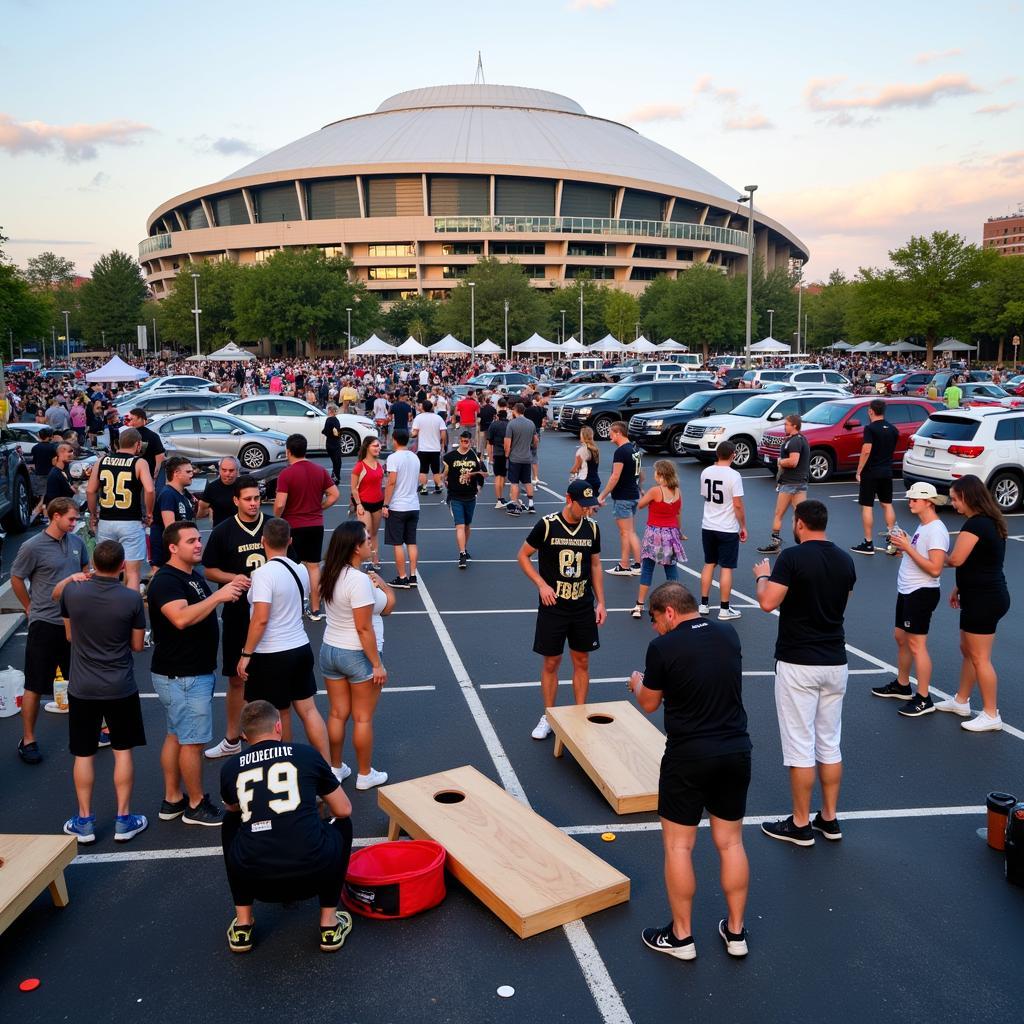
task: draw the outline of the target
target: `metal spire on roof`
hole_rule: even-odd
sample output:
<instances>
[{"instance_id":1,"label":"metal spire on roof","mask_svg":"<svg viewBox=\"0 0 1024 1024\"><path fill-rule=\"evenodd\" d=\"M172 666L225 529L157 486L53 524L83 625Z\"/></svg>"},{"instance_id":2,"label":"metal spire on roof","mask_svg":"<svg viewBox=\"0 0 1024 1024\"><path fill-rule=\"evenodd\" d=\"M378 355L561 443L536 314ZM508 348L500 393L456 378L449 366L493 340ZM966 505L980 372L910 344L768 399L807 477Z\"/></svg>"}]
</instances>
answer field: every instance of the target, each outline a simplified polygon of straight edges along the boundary
<instances>
[{"instance_id":1,"label":"metal spire on roof","mask_svg":"<svg viewBox=\"0 0 1024 1024\"><path fill-rule=\"evenodd\" d=\"M482 61L482 56L481 51L478 51L478 57L474 81L474 85L486 84L485 79Z\"/></svg>"}]
</instances>

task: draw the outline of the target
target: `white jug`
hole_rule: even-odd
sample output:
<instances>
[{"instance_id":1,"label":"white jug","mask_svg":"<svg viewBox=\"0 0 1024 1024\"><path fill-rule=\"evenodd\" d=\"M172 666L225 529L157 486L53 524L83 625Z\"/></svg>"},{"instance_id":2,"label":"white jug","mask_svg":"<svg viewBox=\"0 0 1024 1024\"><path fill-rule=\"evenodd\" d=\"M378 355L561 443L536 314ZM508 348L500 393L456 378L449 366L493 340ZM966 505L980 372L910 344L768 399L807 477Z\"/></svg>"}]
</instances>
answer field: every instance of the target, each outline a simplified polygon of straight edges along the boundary
<instances>
[{"instance_id":1,"label":"white jug","mask_svg":"<svg viewBox=\"0 0 1024 1024\"><path fill-rule=\"evenodd\" d=\"M22 671L9 666L4 670L0 670L0 718L12 717L20 712L25 688L25 677Z\"/></svg>"}]
</instances>

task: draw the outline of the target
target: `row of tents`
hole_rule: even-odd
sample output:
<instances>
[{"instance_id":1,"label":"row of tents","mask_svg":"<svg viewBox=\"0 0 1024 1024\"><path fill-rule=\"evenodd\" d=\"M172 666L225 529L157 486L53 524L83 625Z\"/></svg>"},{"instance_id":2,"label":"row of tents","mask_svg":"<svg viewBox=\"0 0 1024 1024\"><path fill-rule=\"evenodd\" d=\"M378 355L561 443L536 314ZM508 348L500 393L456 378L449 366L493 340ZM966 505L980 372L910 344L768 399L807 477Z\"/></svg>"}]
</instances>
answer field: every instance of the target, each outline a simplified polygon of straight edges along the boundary
<instances>
[{"instance_id":1,"label":"row of tents","mask_svg":"<svg viewBox=\"0 0 1024 1024\"><path fill-rule=\"evenodd\" d=\"M866 341L853 346L845 341L838 341L829 348L838 351L847 351L853 354L886 353L893 353L902 354L927 351L926 347L903 341L892 344ZM946 338L932 347L934 352L962 352L975 351L977 347L953 338Z\"/></svg>"},{"instance_id":2,"label":"row of tents","mask_svg":"<svg viewBox=\"0 0 1024 1024\"><path fill-rule=\"evenodd\" d=\"M552 342L535 332L529 339L512 347L512 353L563 355L563 354L628 352L632 353L687 352L688 348L671 338L657 345L642 336L625 345L610 334L592 345L586 346L573 337L562 343ZM370 356L387 355L393 356L483 354L503 354L505 349L487 338L473 348L449 334L429 347L423 345L413 337L396 346L386 343L375 334L350 350L350 354Z\"/></svg>"}]
</instances>

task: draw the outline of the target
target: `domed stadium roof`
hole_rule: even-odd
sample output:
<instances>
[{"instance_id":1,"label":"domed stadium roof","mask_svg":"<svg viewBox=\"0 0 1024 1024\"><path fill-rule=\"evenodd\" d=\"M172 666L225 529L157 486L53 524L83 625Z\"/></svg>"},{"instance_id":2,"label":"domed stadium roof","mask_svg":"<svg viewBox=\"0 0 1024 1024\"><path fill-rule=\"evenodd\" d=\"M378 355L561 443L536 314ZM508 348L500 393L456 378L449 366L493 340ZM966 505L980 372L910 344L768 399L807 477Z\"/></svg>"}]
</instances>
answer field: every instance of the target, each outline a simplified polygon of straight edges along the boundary
<instances>
[{"instance_id":1,"label":"domed stadium roof","mask_svg":"<svg viewBox=\"0 0 1024 1024\"><path fill-rule=\"evenodd\" d=\"M569 98L541 90L499 85L445 85L402 92L384 101L375 112L340 120L264 156L228 176L225 181L257 175L350 165L399 165L456 164L532 168L623 177L703 193L733 204L738 193L734 188L685 158L618 123L588 115L581 106Z\"/></svg>"}]
</instances>

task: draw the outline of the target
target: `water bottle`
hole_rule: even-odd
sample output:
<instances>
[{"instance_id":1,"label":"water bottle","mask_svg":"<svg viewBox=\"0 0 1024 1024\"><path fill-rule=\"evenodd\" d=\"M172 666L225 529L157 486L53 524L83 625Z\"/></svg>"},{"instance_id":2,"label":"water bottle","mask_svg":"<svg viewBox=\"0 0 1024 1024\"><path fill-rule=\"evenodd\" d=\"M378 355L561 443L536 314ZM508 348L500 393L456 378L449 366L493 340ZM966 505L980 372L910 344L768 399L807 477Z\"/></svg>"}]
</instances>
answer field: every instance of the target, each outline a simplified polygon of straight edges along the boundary
<instances>
[{"instance_id":1,"label":"water bottle","mask_svg":"<svg viewBox=\"0 0 1024 1024\"><path fill-rule=\"evenodd\" d=\"M68 710L68 682L65 680L59 667L58 666L53 683L53 690L54 702L59 712L65 714Z\"/></svg>"}]
</instances>

